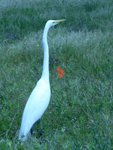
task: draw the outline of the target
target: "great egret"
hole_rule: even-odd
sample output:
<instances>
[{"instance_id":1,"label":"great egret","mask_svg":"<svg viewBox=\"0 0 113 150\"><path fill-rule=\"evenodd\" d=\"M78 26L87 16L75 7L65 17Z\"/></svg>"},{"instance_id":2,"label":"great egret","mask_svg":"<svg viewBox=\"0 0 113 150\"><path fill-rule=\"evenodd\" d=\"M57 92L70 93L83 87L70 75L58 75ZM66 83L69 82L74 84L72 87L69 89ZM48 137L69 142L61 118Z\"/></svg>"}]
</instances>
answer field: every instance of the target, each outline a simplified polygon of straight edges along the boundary
<instances>
[{"instance_id":1,"label":"great egret","mask_svg":"<svg viewBox=\"0 0 113 150\"><path fill-rule=\"evenodd\" d=\"M33 126L42 116L48 106L50 99L51 93L50 89L49 74L49 49L47 39L47 35L50 28L55 25L61 22L65 21L65 19L60 19L62 20L51 20L47 21L46 25L45 26L43 34L42 42L44 50L43 70L42 75L40 79L37 83L30 96L27 102L23 113L21 125L19 133L19 138L21 141L25 141L27 139L28 135L30 132Z\"/></svg>"}]
</instances>

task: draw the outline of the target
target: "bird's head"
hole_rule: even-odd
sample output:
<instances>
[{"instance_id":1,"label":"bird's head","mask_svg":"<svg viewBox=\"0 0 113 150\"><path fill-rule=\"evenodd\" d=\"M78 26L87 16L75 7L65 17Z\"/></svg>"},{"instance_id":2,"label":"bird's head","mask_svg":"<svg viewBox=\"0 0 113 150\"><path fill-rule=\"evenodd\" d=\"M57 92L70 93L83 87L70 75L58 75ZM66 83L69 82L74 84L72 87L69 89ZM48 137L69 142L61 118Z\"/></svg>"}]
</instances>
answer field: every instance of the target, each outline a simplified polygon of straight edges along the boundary
<instances>
[{"instance_id":1,"label":"bird's head","mask_svg":"<svg viewBox=\"0 0 113 150\"><path fill-rule=\"evenodd\" d=\"M47 21L47 25L50 27L54 26L60 23L60 22L64 22L65 20L66 19L61 19L59 20L51 20Z\"/></svg>"}]
</instances>

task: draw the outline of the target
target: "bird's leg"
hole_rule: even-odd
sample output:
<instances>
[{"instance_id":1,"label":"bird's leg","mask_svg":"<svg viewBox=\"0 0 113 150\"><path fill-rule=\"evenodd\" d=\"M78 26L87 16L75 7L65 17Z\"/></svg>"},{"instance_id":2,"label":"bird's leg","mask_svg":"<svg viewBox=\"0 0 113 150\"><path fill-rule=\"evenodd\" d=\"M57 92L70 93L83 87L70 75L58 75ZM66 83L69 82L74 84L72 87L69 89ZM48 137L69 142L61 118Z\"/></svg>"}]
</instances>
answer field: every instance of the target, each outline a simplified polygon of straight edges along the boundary
<instances>
[{"instance_id":1,"label":"bird's leg","mask_svg":"<svg viewBox=\"0 0 113 150\"><path fill-rule=\"evenodd\" d=\"M38 125L39 123L40 129L39 135L42 136L43 134L44 133L42 123L40 118L39 120L34 123L30 131L31 135L34 133L34 129L37 123Z\"/></svg>"},{"instance_id":2,"label":"bird's leg","mask_svg":"<svg viewBox=\"0 0 113 150\"><path fill-rule=\"evenodd\" d=\"M40 139L40 143L41 145L44 140L43 135L44 132L41 119L40 118L37 122L39 125L40 129L39 134Z\"/></svg>"},{"instance_id":3,"label":"bird's leg","mask_svg":"<svg viewBox=\"0 0 113 150\"><path fill-rule=\"evenodd\" d=\"M34 124L31 129L30 131L31 135L34 133L34 128L35 124Z\"/></svg>"},{"instance_id":4,"label":"bird's leg","mask_svg":"<svg viewBox=\"0 0 113 150\"><path fill-rule=\"evenodd\" d=\"M39 125L40 123L40 133L39 131L40 137L42 136L44 132L41 119L39 120L38 121Z\"/></svg>"},{"instance_id":5,"label":"bird's leg","mask_svg":"<svg viewBox=\"0 0 113 150\"><path fill-rule=\"evenodd\" d=\"M41 119L40 119L34 123L30 131L31 135L35 134L36 137L36 131L35 133L34 129L37 123L38 125L39 123L39 128L40 128L39 132L40 144L44 141L43 136L44 131L43 128Z\"/></svg>"},{"instance_id":6,"label":"bird's leg","mask_svg":"<svg viewBox=\"0 0 113 150\"><path fill-rule=\"evenodd\" d=\"M34 124L38 123L36 124L39 124L40 131L39 132L39 136L42 136L43 134L43 128L41 119L40 119Z\"/></svg>"}]
</instances>

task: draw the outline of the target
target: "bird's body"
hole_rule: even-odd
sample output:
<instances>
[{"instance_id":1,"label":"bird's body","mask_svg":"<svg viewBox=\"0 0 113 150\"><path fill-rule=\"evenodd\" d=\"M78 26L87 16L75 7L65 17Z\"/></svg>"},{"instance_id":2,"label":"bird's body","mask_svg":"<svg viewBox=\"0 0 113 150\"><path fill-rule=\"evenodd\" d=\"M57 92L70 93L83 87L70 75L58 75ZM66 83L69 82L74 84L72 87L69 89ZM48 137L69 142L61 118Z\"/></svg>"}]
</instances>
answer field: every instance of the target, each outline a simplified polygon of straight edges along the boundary
<instances>
[{"instance_id":1,"label":"bird's body","mask_svg":"<svg viewBox=\"0 0 113 150\"><path fill-rule=\"evenodd\" d=\"M41 78L32 92L25 107L22 119L22 122L20 132L20 137L22 137L24 139L28 138L25 136L28 135L29 132L32 127L36 121L40 119L45 111L49 103L50 99L50 85L46 83L46 81L42 79Z\"/></svg>"},{"instance_id":2,"label":"bird's body","mask_svg":"<svg viewBox=\"0 0 113 150\"><path fill-rule=\"evenodd\" d=\"M64 20L49 20L46 24L44 29L42 42L43 42L44 53L43 70L42 75L40 79L37 83L30 96L26 104L23 114L22 118L21 127L19 133L19 139L23 141L26 140L29 133L35 122L39 120L40 119L47 108L50 100L51 93L50 89L49 74L49 50L47 40L47 36L49 28L55 25Z\"/></svg>"}]
</instances>

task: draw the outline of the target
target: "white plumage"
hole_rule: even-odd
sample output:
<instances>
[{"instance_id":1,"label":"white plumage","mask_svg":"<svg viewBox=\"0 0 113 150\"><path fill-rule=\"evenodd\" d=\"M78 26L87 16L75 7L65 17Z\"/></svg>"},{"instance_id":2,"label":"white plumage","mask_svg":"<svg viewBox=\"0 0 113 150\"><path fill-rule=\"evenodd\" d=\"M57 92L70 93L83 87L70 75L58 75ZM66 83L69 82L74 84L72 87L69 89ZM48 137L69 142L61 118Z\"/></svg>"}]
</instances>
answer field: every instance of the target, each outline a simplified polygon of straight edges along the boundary
<instances>
[{"instance_id":1,"label":"white plumage","mask_svg":"<svg viewBox=\"0 0 113 150\"><path fill-rule=\"evenodd\" d=\"M61 20L51 20L47 21L47 22L44 29L42 42L43 44L44 52L43 69L42 75L40 79L37 83L30 96L26 104L23 114L22 118L21 127L19 133L19 139L23 141L27 139L29 133L35 122L39 120L40 119L47 108L50 100L51 93L50 89L49 74L49 50L47 40L47 36L49 28L59 23L60 22L64 21L64 19Z\"/></svg>"}]
</instances>

